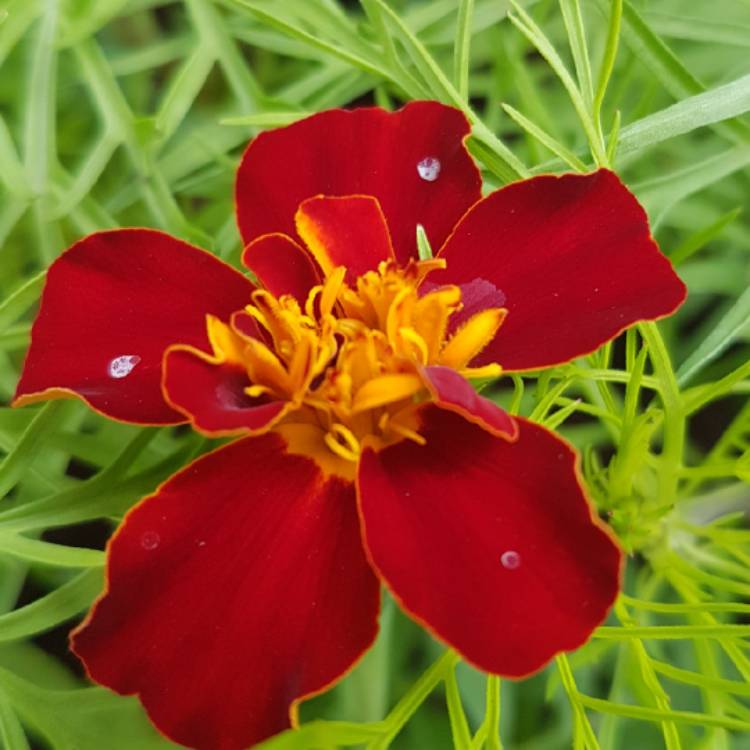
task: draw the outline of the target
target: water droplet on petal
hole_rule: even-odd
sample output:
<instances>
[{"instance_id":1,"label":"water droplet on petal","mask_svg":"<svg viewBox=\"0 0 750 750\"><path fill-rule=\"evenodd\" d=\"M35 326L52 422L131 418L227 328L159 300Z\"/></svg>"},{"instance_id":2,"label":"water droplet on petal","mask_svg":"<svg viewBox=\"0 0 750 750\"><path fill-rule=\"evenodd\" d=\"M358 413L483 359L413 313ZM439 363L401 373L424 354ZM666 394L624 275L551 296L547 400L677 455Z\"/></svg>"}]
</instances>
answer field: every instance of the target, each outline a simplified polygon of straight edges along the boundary
<instances>
[{"instance_id":1,"label":"water droplet on petal","mask_svg":"<svg viewBox=\"0 0 750 750\"><path fill-rule=\"evenodd\" d=\"M116 379L120 379L129 375L136 366L141 361L141 357L137 355L121 355L109 361L108 370L109 376Z\"/></svg>"},{"instance_id":2,"label":"water droplet on petal","mask_svg":"<svg viewBox=\"0 0 750 750\"><path fill-rule=\"evenodd\" d=\"M521 559L519 553L514 550L508 550L503 552L500 558L500 561L504 568L510 570L514 570L519 568L521 564Z\"/></svg>"},{"instance_id":3,"label":"water droplet on petal","mask_svg":"<svg viewBox=\"0 0 750 750\"><path fill-rule=\"evenodd\" d=\"M417 170L420 177L424 180L430 182L437 180L441 170L441 162L436 157L428 156L419 161L417 165Z\"/></svg>"},{"instance_id":4,"label":"water droplet on petal","mask_svg":"<svg viewBox=\"0 0 750 750\"><path fill-rule=\"evenodd\" d=\"M202 548L206 546L206 541L204 540L198 540L196 543L197 546Z\"/></svg>"},{"instance_id":5,"label":"water droplet on petal","mask_svg":"<svg viewBox=\"0 0 750 750\"><path fill-rule=\"evenodd\" d=\"M156 549L159 545L161 540L159 534L153 531L146 531L141 537L141 546L146 550L150 551Z\"/></svg>"}]
</instances>

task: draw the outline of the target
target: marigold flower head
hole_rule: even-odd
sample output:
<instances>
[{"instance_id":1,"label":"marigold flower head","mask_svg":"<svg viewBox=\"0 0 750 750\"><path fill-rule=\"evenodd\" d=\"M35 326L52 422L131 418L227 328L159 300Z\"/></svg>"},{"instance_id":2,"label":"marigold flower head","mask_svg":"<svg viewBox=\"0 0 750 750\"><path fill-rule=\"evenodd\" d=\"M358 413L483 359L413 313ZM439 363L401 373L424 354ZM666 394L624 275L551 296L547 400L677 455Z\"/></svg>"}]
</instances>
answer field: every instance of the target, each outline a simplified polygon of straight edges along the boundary
<instances>
[{"instance_id":1,"label":"marigold flower head","mask_svg":"<svg viewBox=\"0 0 750 750\"><path fill-rule=\"evenodd\" d=\"M207 253L160 232L140 228L96 233L71 246L50 268L15 404L76 395L108 417L139 424L191 423L202 434L237 438L188 465L130 511L108 546L107 588L71 641L92 679L123 694L137 693L159 730L180 743L204 750L241 750L295 723L298 702L329 687L352 667L376 637L380 584L385 585L409 615L481 670L517 678L539 670L557 653L579 647L606 616L619 588L621 554L613 538L589 507L573 450L557 436L530 421L510 415L475 391L469 380L556 365L592 351L631 324L670 314L684 299L685 289L655 245L642 208L612 172L537 177L480 197L481 177L462 143L470 127L461 112L433 102L415 102L392 114L376 108L328 111L256 138L245 152L237 177L237 218L245 245L243 260L259 284ZM438 250L434 258L417 257L417 226Z\"/></svg>"}]
</instances>

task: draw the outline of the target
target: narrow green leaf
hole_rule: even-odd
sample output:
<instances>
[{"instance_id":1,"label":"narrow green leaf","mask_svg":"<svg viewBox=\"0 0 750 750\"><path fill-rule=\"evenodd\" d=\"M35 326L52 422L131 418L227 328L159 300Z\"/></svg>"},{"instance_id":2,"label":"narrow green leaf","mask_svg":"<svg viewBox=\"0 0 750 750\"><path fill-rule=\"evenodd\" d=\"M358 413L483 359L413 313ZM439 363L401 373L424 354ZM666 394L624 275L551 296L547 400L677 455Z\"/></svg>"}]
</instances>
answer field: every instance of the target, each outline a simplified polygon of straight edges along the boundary
<instances>
[{"instance_id":1,"label":"narrow green leaf","mask_svg":"<svg viewBox=\"0 0 750 750\"><path fill-rule=\"evenodd\" d=\"M355 66L379 79L384 75L378 66L363 58L331 43L316 37L308 32L293 25L279 18L275 15L265 10L249 0L232 0L232 2L248 10L266 24L327 54Z\"/></svg>"},{"instance_id":2,"label":"narrow green leaf","mask_svg":"<svg viewBox=\"0 0 750 750\"><path fill-rule=\"evenodd\" d=\"M589 409L580 409L581 406L588 406L583 404L581 398L571 401L547 416L546 416L542 423L550 430L558 430L561 425L574 413L578 411L584 411L591 413ZM598 412L600 410L593 410Z\"/></svg>"},{"instance_id":3,"label":"narrow green leaf","mask_svg":"<svg viewBox=\"0 0 750 750\"><path fill-rule=\"evenodd\" d=\"M394 28L404 48L422 77L434 98L444 101L460 108L464 108L465 104L440 67L419 39L407 26L398 14L382 0L371 0L377 5Z\"/></svg>"},{"instance_id":4,"label":"narrow green leaf","mask_svg":"<svg viewBox=\"0 0 750 750\"><path fill-rule=\"evenodd\" d=\"M704 92L706 88L684 65L638 13L629 0L624 0L623 11L623 38L635 56L650 73L657 77L667 90L678 100ZM740 121L714 125L719 132L737 142L746 142L750 137L750 126ZM605 14L611 7L611 0L594 0Z\"/></svg>"},{"instance_id":5,"label":"narrow green leaf","mask_svg":"<svg viewBox=\"0 0 750 750\"><path fill-rule=\"evenodd\" d=\"M102 589L103 572L101 568L93 568L82 573L48 594L18 609L0 616L0 642L12 641L33 636L50 629L71 618L88 608L95 597Z\"/></svg>"},{"instance_id":6,"label":"narrow green leaf","mask_svg":"<svg viewBox=\"0 0 750 750\"><path fill-rule=\"evenodd\" d=\"M4 553L28 562L44 564L60 567L86 568L104 566L105 556L103 552L93 549L66 546L33 539L4 531L0 527L0 548Z\"/></svg>"},{"instance_id":7,"label":"narrow green leaf","mask_svg":"<svg viewBox=\"0 0 750 750\"><path fill-rule=\"evenodd\" d=\"M123 10L129 0L109 0L105 3L101 0L63 0L61 26L63 31L59 43L61 47L71 47L86 38L92 36Z\"/></svg>"},{"instance_id":8,"label":"narrow green leaf","mask_svg":"<svg viewBox=\"0 0 750 750\"><path fill-rule=\"evenodd\" d=\"M703 687L722 692L726 692L750 697L750 684L736 680L731 680L713 677L676 667L671 664L652 659L651 664L656 671L673 680L694 686Z\"/></svg>"},{"instance_id":9,"label":"narrow green leaf","mask_svg":"<svg viewBox=\"0 0 750 750\"><path fill-rule=\"evenodd\" d=\"M716 183L730 175L750 165L750 145L743 145L730 148L720 153L686 167L634 185L633 189L652 217L653 225L657 227L669 209L686 198Z\"/></svg>"},{"instance_id":10,"label":"narrow green leaf","mask_svg":"<svg viewBox=\"0 0 750 750\"><path fill-rule=\"evenodd\" d=\"M90 152L86 160L82 166L71 187L65 191L61 201L51 218L58 219L67 216L73 208L85 198L99 179L109 163L114 153L121 143L120 139L106 132Z\"/></svg>"},{"instance_id":11,"label":"narrow green leaf","mask_svg":"<svg viewBox=\"0 0 750 750\"><path fill-rule=\"evenodd\" d=\"M21 199L30 197L30 192L25 171L19 158L11 135L4 118L0 117L0 180L10 194Z\"/></svg>"},{"instance_id":12,"label":"narrow green leaf","mask_svg":"<svg viewBox=\"0 0 750 750\"><path fill-rule=\"evenodd\" d=\"M597 628L593 634L593 638L622 639L635 638L669 640L676 639L709 638L721 639L728 638L745 638L750 637L750 625L717 624L708 626L696 625L667 625L634 627L626 629L620 627L604 626Z\"/></svg>"},{"instance_id":13,"label":"narrow green leaf","mask_svg":"<svg viewBox=\"0 0 750 750\"><path fill-rule=\"evenodd\" d=\"M669 253L669 257L674 266L683 263L721 234L722 230L736 219L742 211L742 207L738 207L724 214L714 222L695 233L687 237L679 246Z\"/></svg>"},{"instance_id":14,"label":"narrow green leaf","mask_svg":"<svg viewBox=\"0 0 750 750\"><path fill-rule=\"evenodd\" d=\"M619 153L626 154L689 132L702 127L740 116L750 110L750 73L728 83L682 100L677 103L624 127L621 132L618 147Z\"/></svg>"},{"instance_id":15,"label":"narrow green leaf","mask_svg":"<svg viewBox=\"0 0 750 750\"><path fill-rule=\"evenodd\" d=\"M581 695L581 700L584 706L602 713L610 713L625 717L655 722L660 722L668 720L701 726L721 727L740 732L750 732L750 722L731 718L687 711L669 711L625 704L619 704L604 700Z\"/></svg>"},{"instance_id":16,"label":"narrow green leaf","mask_svg":"<svg viewBox=\"0 0 750 750\"><path fill-rule=\"evenodd\" d=\"M573 56L579 87L585 103L590 108L593 102L594 93L590 59L586 39L585 29L579 0L558 0L561 10L570 48Z\"/></svg>"},{"instance_id":17,"label":"narrow green leaf","mask_svg":"<svg viewBox=\"0 0 750 750\"><path fill-rule=\"evenodd\" d=\"M608 30L604 53L598 77L593 104L593 115L595 123L600 127L601 117L601 110L615 62L619 45L623 7L623 0L610 0Z\"/></svg>"},{"instance_id":18,"label":"narrow green leaf","mask_svg":"<svg viewBox=\"0 0 750 750\"><path fill-rule=\"evenodd\" d=\"M0 685L0 746L6 750L29 750L30 746L25 733L17 716L11 705L9 700L2 690Z\"/></svg>"},{"instance_id":19,"label":"narrow green leaf","mask_svg":"<svg viewBox=\"0 0 750 750\"><path fill-rule=\"evenodd\" d=\"M0 669L0 683L17 711L26 722L35 728L58 750L121 750L176 750L177 746L158 734L146 717L136 698L119 696L103 688L93 687L80 689L48 690L21 678L6 669Z\"/></svg>"},{"instance_id":20,"label":"narrow green leaf","mask_svg":"<svg viewBox=\"0 0 750 750\"><path fill-rule=\"evenodd\" d=\"M304 112L280 112L266 111L253 114L231 117L220 120L221 125L236 126L244 126L255 127L265 129L281 127L289 125L306 117L312 113Z\"/></svg>"},{"instance_id":21,"label":"narrow green leaf","mask_svg":"<svg viewBox=\"0 0 750 750\"><path fill-rule=\"evenodd\" d=\"M579 172L586 172L588 168L574 153L547 133L534 123L508 104L502 104L503 109L514 121L546 147L575 170Z\"/></svg>"},{"instance_id":22,"label":"narrow green leaf","mask_svg":"<svg viewBox=\"0 0 750 750\"><path fill-rule=\"evenodd\" d=\"M547 62L564 86L587 136L593 156L599 164L606 164L606 154L601 137L596 128L582 94L565 65L554 46L540 28L519 4L516 0L509 0L515 12L509 15L510 20L527 38Z\"/></svg>"},{"instance_id":23,"label":"narrow green leaf","mask_svg":"<svg viewBox=\"0 0 750 750\"><path fill-rule=\"evenodd\" d=\"M717 45L735 45L739 47L750 47L750 24L745 24L723 20L714 13L714 18L702 17L648 10L644 10L643 17L654 30L661 35L678 39L711 43Z\"/></svg>"},{"instance_id":24,"label":"narrow green leaf","mask_svg":"<svg viewBox=\"0 0 750 750\"><path fill-rule=\"evenodd\" d=\"M12 0L5 8L6 12L0 24L0 69L4 62L10 52L24 35L37 18L42 6L42 0Z\"/></svg>"},{"instance_id":25,"label":"narrow green leaf","mask_svg":"<svg viewBox=\"0 0 750 750\"><path fill-rule=\"evenodd\" d=\"M228 23L224 22L215 3L210 0L186 0L185 3L189 10L195 28L201 38L212 50L226 77L233 94L239 103L243 111L252 111L256 109L263 93L251 71L251 67L245 61L228 29Z\"/></svg>"},{"instance_id":26,"label":"narrow green leaf","mask_svg":"<svg viewBox=\"0 0 750 750\"><path fill-rule=\"evenodd\" d=\"M474 0L459 0L458 13L456 25L456 34L454 54L454 84L462 99L467 100L469 95L470 50L471 46L472 25L474 9Z\"/></svg>"},{"instance_id":27,"label":"narrow green leaf","mask_svg":"<svg viewBox=\"0 0 750 750\"><path fill-rule=\"evenodd\" d=\"M165 94L164 99L156 115L155 126L164 140L168 139L181 123L207 79L214 65L215 61L213 50L204 44L199 44L195 50L187 57L174 77Z\"/></svg>"},{"instance_id":28,"label":"narrow green leaf","mask_svg":"<svg viewBox=\"0 0 750 750\"><path fill-rule=\"evenodd\" d=\"M11 324L17 321L39 297L46 277L46 270L33 276L26 281L17 289L4 300L0 304L0 331L4 330Z\"/></svg>"},{"instance_id":29,"label":"narrow green leaf","mask_svg":"<svg viewBox=\"0 0 750 750\"><path fill-rule=\"evenodd\" d=\"M728 310L716 326L703 341L699 344L682 364L677 371L678 382L683 385L719 356L747 329L750 322L750 287L740 297Z\"/></svg>"},{"instance_id":30,"label":"narrow green leaf","mask_svg":"<svg viewBox=\"0 0 750 750\"><path fill-rule=\"evenodd\" d=\"M381 8L371 0L360 0L360 3L364 9L371 23L378 40L380 43L387 61L392 65L397 65L399 60L393 37L390 33L385 22L384 15Z\"/></svg>"},{"instance_id":31,"label":"narrow green leaf","mask_svg":"<svg viewBox=\"0 0 750 750\"><path fill-rule=\"evenodd\" d=\"M43 193L46 187L50 161L54 154L54 113L53 109L57 54L55 43L58 27L58 1L54 0L43 5L44 10L39 22L35 43L26 103L24 130L24 162L30 187L37 194Z\"/></svg>"},{"instance_id":32,"label":"narrow green leaf","mask_svg":"<svg viewBox=\"0 0 750 750\"><path fill-rule=\"evenodd\" d=\"M53 401L43 405L39 410L12 451L6 455L0 464L0 499L2 499L21 477L30 461L45 439L47 431L57 422L61 411L65 404L61 401Z\"/></svg>"},{"instance_id":33,"label":"narrow green leaf","mask_svg":"<svg viewBox=\"0 0 750 750\"><path fill-rule=\"evenodd\" d=\"M473 135L466 142L469 152L490 172L503 184L511 183L519 179L521 175L500 155L480 138Z\"/></svg>"},{"instance_id":34,"label":"narrow green leaf","mask_svg":"<svg viewBox=\"0 0 750 750\"><path fill-rule=\"evenodd\" d=\"M621 113L619 109L615 111L615 112L611 129L607 141L607 160L610 165L614 163L616 154L618 149L618 144L621 121Z\"/></svg>"},{"instance_id":35,"label":"narrow green leaf","mask_svg":"<svg viewBox=\"0 0 750 750\"><path fill-rule=\"evenodd\" d=\"M698 410L707 404L729 392L739 383L750 375L750 362L747 362L717 381L689 389L684 395L685 409L688 414ZM725 431L724 435L729 434Z\"/></svg>"}]
</instances>

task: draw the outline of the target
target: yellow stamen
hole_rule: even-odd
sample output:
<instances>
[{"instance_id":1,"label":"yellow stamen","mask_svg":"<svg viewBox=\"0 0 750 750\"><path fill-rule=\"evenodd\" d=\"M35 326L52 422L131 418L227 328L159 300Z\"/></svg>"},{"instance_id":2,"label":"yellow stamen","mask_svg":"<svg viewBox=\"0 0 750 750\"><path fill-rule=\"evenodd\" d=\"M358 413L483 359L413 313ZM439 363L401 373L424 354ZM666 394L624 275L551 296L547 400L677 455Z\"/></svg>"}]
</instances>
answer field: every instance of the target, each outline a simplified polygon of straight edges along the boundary
<instances>
[{"instance_id":1,"label":"yellow stamen","mask_svg":"<svg viewBox=\"0 0 750 750\"><path fill-rule=\"evenodd\" d=\"M395 415L384 412L378 422L378 426L381 432L385 434L391 432L413 441L420 445L426 445L426 439L414 429L398 421L402 413Z\"/></svg>"},{"instance_id":2,"label":"yellow stamen","mask_svg":"<svg viewBox=\"0 0 750 750\"><path fill-rule=\"evenodd\" d=\"M428 348L425 340L413 328L405 327L401 327L398 332L401 339L413 345L409 353L417 359L419 363L424 365L428 364L430 358Z\"/></svg>"},{"instance_id":3,"label":"yellow stamen","mask_svg":"<svg viewBox=\"0 0 750 750\"><path fill-rule=\"evenodd\" d=\"M309 290L305 305L305 311L308 317L315 320L315 302L318 296L322 293L323 287L322 285L316 285Z\"/></svg>"},{"instance_id":4,"label":"yellow stamen","mask_svg":"<svg viewBox=\"0 0 750 750\"><path fill-rule=\"evenodd\" d=\"M459 370L465 368L472 359L483 350L496 334L507 313L505 308L489 308L475 314L465 323L447 343L440 354L438 363Z\"/></svg>"},{"instance_id":5,"label":"yellow stamen","mask_svg":"<svg viewBox=\"0 0 750 750\"><path fill-rule=\"evenodd\" d=\"M424 387L420 378L414 374L404 373L388 374L371 379L358 390L353 401L352 413L356 413L390 404L411 397Z\"/></svg>"},{"instance_id":6,"label":"yellow stamen","mask_svg":"<svg viewBox=\"0 0 750 750\"><path fill-rule=\"evenodd\" d=\"M429 355L428 360L433 362L437 360L445 337L449 317L461 307L461 289L457 286L446 286L433 291L427 294L418 301L415 307L413 319L413 326L426 343Z\"/></svg>"},{"instance_id":7,"label":"yellow stamen","mask_svg":"<svg viewBox=\"0 0 750 750\"><path fill-rule=\"evenodd\" d=\"M328 277L322 289L320 307L322 316L330 315L335 305L346 274L346 270L342 265L333 270Z\"/></svg>"},{"instance_id":8,"label":"yellow stamen","mask_svg":"<svg viewBox=\"0 0 750 750\"><path fill-rule=\"evenodd\" d=\"M252 398L257 398L266 395L273 395L274 391L266 386L256 384L248 387L244 388L244 393Z\"/></svg>"},{"instance_id":9,"label":"yellow stamen","mask_svg":"<svg viewBox=\"0 0 750 750\"><path fill-rule=\"evenodd\" d=\"M226 324L213 315L206 315L207 335L217 363L225 363L244 364L244 352L246 341L237 334Z\"/></svg>"},{"instance_id":10,"label":"yellow stamen","mask_svg":"<svg viewBox=\"0 0 750 750\"><path fill-rule=\"evenodd\" d=\"M498 363L492 363L487 365L478 367L470 367L459 370L459 373L464 377L468 379L499 378L504 370Z\"/></svg>"},{"instance_id":11,"label":"yellow stamen","mask_svg":"<svg viewBox=\"0 0 750 750\"><path fill-rule=\"evenodd\" d=\"M361 450L359 442L351 431L340 423L335 423L331 428L324 436L324 440L327 446L335 453L346 460L349 460L354 462L358 461Z\"/></svg>"},{"instance_id":12,"label":"yellow stamen","mask_svg":"<svg viewBox=\"0 0 750 750\"><path fill-rule=\"evenodd\" d=\"M291 397L290 379L287 372L274 352L269 349L264 343L256 340L246 342L246 357L245 364L250 380L255 384L264 386L281 397Z\"/></svg>"},{"instance_id":13,"label":"yellow stamen","mask_svg":"<svg viewBox=\"0 0 750 750\"><path fill-rule=\"evenodd\" d=\"M388 339L392 346L397 345L399 329L409 324L414 306L416 302L416 291L408 286L399 291L389 306L386 321L386 332Z\"/></svg>"}]
</instances>

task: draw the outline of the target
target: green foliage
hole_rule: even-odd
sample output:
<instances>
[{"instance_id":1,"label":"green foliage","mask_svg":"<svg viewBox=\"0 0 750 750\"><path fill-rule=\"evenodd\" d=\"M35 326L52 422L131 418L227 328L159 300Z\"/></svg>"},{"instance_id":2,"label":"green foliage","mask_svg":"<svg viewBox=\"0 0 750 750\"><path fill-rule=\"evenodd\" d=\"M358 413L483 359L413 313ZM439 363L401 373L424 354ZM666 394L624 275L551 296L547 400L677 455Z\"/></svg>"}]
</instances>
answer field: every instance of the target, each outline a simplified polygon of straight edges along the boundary
<instances>
[{"instance_id":1,"label":"green foliage","mask_svg":"<svg viewBox=\"0 0 750 750\"><path fill-rule=\"evenodd\" d=\"M303 726L266 742L267 750L343 747L561 749L731 750L750 747L750 625L750 402L748 261L750 230L746 211L750 157L750 4L745 0L361 0L360 4L318 0L0 0L0 401L8 403L17 379L46 267L64 247L85 233L108 227L142 225L162 228L236 262L240 249L232 208L232 181L239 153L253 134L329 107L369 101L391 108L408 98L433 97L463 109L474 126L469 148L482 167L487 189L534 173L610 165L630 184L651 215L656 237L690 286L690 299L675 320L643 325L589 357L550 371L503 379L486 390L509 408L558 429L579 447L592 497L629 552L623 593L609 621L583 649L557 659L542 675L516 683L486 679L437 645L386 602L382 639L357 669L329 694L303 705ZM58 750L174 748L151 729L137 701L86 686L61 663L62 650L38 636L71 628L101 589L103 554L56 535L94 521L112 526L137 500L207 447L200 437L167 429L142 430L101 419L73 401L15 410L0 407L0 747L27 750L32 738Z\"/></svg>"}]
</instances>

